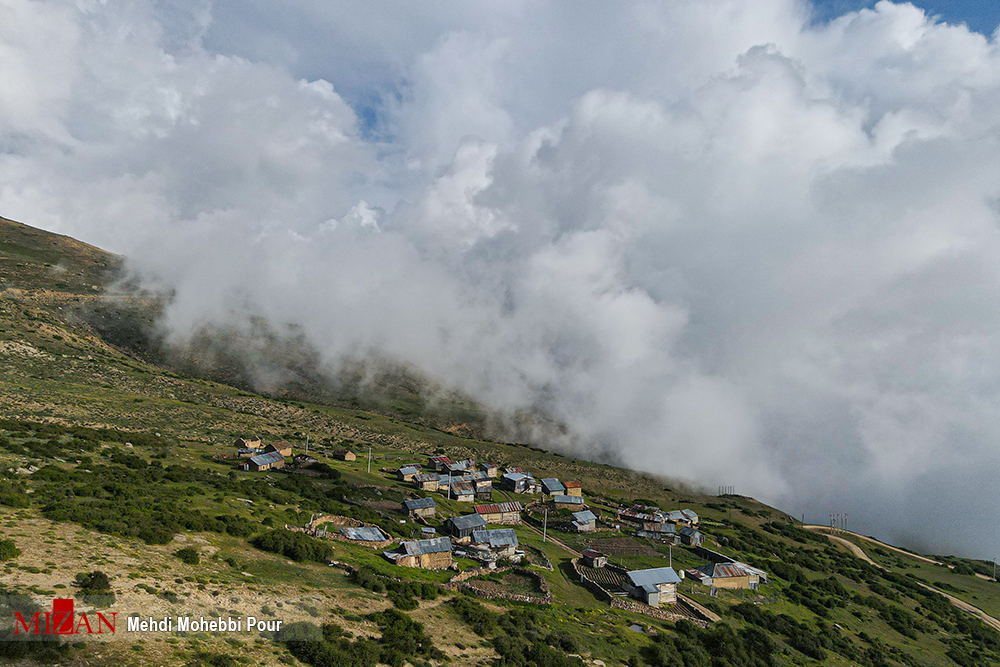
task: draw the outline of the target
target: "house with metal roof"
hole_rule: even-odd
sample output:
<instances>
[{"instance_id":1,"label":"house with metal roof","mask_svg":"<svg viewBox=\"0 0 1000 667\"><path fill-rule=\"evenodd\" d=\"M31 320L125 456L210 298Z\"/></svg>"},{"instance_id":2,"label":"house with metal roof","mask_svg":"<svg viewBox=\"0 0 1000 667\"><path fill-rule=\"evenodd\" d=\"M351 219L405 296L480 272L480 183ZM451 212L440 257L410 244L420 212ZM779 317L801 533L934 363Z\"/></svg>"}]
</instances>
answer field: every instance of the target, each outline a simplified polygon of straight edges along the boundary
<instances>
[{"instance_id":1,"label":"house with metal roof","mask_svg":"<svg viewBox=\"0 0 1000 667\"><path fill-rule=\"evenodd\" d=\"M264 453L277 453L286 458L292 456L292 447L290 443L284 441L280 441L275 443L267 445L264 449Z\"/></svg>"},{"instance_id":2,"label":"house with metal roof","mask_svg":"<svg viewBox=\"0 0 1000 667\"><path fill-rule=\"evenodd\" d=\"M522 505L518 502L507 502L509 503L476 505L473 510L482 517L488 524L510 525L517 525L521 524L521 513L523 509Z\"/></svg>"},{"instance_id":3,"label":"house with metal roof","mask_svg":"<svg viewBox=\"0 0 1000 667\"><path fill-rule=\"evenodd\" d=\"M418 498L416 499L409 499L402 502L403 508L410 516L414 517L427 518L435 516L436 510L436 504L433 498Z\"/></svg>"},{"instance_id":4,"label":"house with metal roof","mask_svg":"<svg viewBox=\"0 0 1000 667\"><path fill-rule=\"evenodd\" d=\"M728 563L713 563L694 569L699 575L703 584L714 588L743 589L758 590L760 583L760 571L738 562L730 562Z\"/></svg>"},{"instance_id":5,"label":"house with metal roof","mask_svg":"<svg viewBox=\"0 0 1000 667\"><path fill-rule=\"evenodd\" d=\"M564 495L566 488L557 478L545 478L541 480L543 493L550 495Z\"/></svg>"},{"instance_id":6,"label":"house with metal roof","mask_svg":"<svg viewBox=\"0 0 1000 667\"><path fill-rule=\"evenodd\" d=\"M688 526L684 526L677 531L681 542L686 545L695 546L700 546L704 540L704 534L692 527Z\"/></svg>"},{"instance_id":7,"label":"house with metal roof","mask_svg":"<svg viewBox=\"0 0 1000 667\"><path fill-rule=\"evenodd\" d=\"M565 495L556 495L552 497L552 503L556 509L563 509L567 508L572 509L579 509L583 507L584 501L582 497Z\"/></svg>"},{"instance_id":8,"label":"house with metal roof","mask_svg":"<svg viewBox=\"0 0 1000 667\"><path fill-rule=\"evenodd\" d=\"M593 549L586 549L581 552L582 556L582 561L585 566L596 568L602 568L608 565L608 561L607 556L601 552Z\"/></svg>"},{"instance_id":9,"label":"house with metal roof","mask_svg":"<svg viewBox=\"0 0 1000 667\"><path fill-rule=\"evenodd\" d=\"M628 572L628 578L632 588L629 594L651 606L657 607L676 602L676 586L683 579L670 567L665 567Z\"/></svg>"},{"instance_id":10,"label":"house with metal roof","mask_svg":"<svg viewBox=\"0 0 1000 667\"><path fill-rule=\"evenodd\" d=\"M498 477L499 473L499 467L495 464L487 462L479 463L478 469L486 474L489 478L494 478Z\"/></svg>"},{"instance_id":11,"label":"house with metal roof","mask_svg":"<svg viewBox=\"0 0 1000 667\"><path fill-rule=\"evenodd\" d=\"M474 502L476 491L472 482L466 481L455 481L453 480L450 487L449 498L461 502Z\"/></svg>"},{"instance_id":12,"label":"house with metal roof","mask_svg":"<svg viewBox=\"0 0 1000 667\"><path fill-rule=\"evenodd\" d=\"M439 475L436 473L418 473L412 477L411 481L420 489L426 491L437 491L439 488Z\"/></svg>"},{"instance_id":13,"label":"house with metal roof","mask_svg":"<svg viewBox=\"0 0 1000 667\"><path fill-rule=\"evenodd\" d=\"M564 484L565 488L566 495L577 496L582 497L583 493L582 482L578 481L569 481Z\"/></svg>"},{"instance_id":14,"label":"house with metal roof","mask_svg":"<svg viewBox=\"0 0 1000 667\"><path fill-rule=\"evenodd\" d=\"M412 465L400 467L397 471L397 476L400 481L412 481L415 475L420 474L420 467Z\"/></svg>"},{"instance_id":15,"label":"house with metal roof","mask_svg":"<svg viewBox=\"0 0 1000 667\"><path fill-rule=\"evenodd\" d=\"M492 551L499 551L510 550L512 555L518 546L517 536L513 528L483 528L472 531L472 544L486 545Z\"/></svg>"},{"instance_id":16,"label":"house with metal roof","mask_svg":"<svg viewBox=\"0 0 1000 667\"><path fill-rule=\"evenodd\" d=\"M444 464L443 468L445 472L449 472L453 474L458 474L473 470L475 466L475 462L470 459L453 462L449 461Z\"/></svg>"},{"instance_id":17,"label":"house with metal roof","mask_svg":"<svg viewBox=\"0 0 1000 667\"><path fill-rule=\"evenodd\" d=\"M401 566L429 569L446 569L452 565L452 549L451 540L446 537L423 539L404 542L394 551L387 551L383 554L389 561Z\"/></svg>"},{"instance_id":18,"label":"house with metal roof","mask_svg":"<svg viewBox=\"0 0 1000 667\"><path fill-rule=\"evenodd\" d=\"M635 532L635 536L663 541L670 543L677 544L677 529L675 525L671 523L656 521L644 522L641 527Z\"/></svg>"},{"instance_id":19,"label":"house with metal roof","mask_svg":"<svg viewBox=\"0 0 1000 667\"><path fill-rule=\"evenodd\" d=\"M668 521L675 523L688 525L693 527L698 525L699 519L697 514L691 510L685 509L667 512L666 516Z\"/></svg>"},{"instance_id":20,"label":"house with metal roof","mask_svg":"<svg viewBox=\"0 0 1000 667\"><path fill-rule=\"evenodd\" d=\"M459 541L463 540L468 541L471 537L474 530L485 528L487 522L478 514L469 514L450 518L444 523L444 528Z\"/></svg>"},{"instance_id":21,"label":"house with metal roof","mask_svg":"<svg viewBox=\"0 0 1000 667\"><path fill-rule=\"evenodd\" d=\"M589 510L573 513L571 525L577 532L583 533L596 532L596 522L597 518L595 514Z\"/></svg>"},{"instance_id":22,"label":"house with metal roof","mask_svg":"<svg viewBox=\"0 0 1000 667\"><path fill-rule=\"evenodd\" d=\"M248 459L240 467L245 470L252 471L262 471L270 469L279 469L284 467L285 461L285 457L277 452L270 452L256 455Z\"/></svg>"},{"instance_id":23,"label":"house with metal roof","mask_svg":"<svg viewBox=\"0 0 1000 667\"><path fill-rule=\"evenodd\" d=\"M522 472L513 472L504 474L501 481L503 488L516 493L525 493L530 492L535 482L534 478L529 474Z\"/></svg>"},{"instance_id":24,"label":"house with metal roof","mask_svg":"<svg viewBox=\"0 0 1000 667\"><path fill-rule=\"evenodd\" d=\"M435 470L442 470L446 464L451 462L450 458L446 456L434 456L428 458L428 466Z\"/></svg>"}]
</instances>

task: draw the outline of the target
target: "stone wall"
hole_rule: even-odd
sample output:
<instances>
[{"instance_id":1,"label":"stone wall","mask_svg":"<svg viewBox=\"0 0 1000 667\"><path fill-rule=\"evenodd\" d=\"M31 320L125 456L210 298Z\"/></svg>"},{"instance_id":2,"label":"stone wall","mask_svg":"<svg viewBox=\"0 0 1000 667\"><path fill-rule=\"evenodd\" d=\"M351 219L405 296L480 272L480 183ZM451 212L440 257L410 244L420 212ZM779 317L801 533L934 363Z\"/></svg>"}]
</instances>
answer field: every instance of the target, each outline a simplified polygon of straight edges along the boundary
<instances>
[{"instance_id":1,"label":"stone wall","mask_svg":"<svg viewBox=\"0 0 1000 667\"><path fill-rule=\"evenodd\" d=\"M505 567L492 570L473 569L457 574L450 579L445 588L456 591L464 589L471 589L477 596L487 599L494 600L498 599L536 604L551 604L554 598L544 578L539 573L516 567ZM487 573L491 574L511 572L531 578L535 581L542 593L540 596L530 596L499 591L487 591L477 590L468 584L467 581Z\"/></svg>"},{"instance_id":2,"label":"stone wall","mask_svg":"<svg viewBox=\"0 0 1000 667\"><path fill-rule=\"evenodd\" d=\"M706 628L709 622L696 610L685 604L679 599L671 608L679 611L671 611L663 608L651 606L631 599L616 595L606 589L596 582L590 579L578 569L578 558L572 558L571 564L581 583L599 599L608 603L612 607L635 613L639 613L666 621L687 620ZM627 569L614 565L608 565L605 569L627 574Z\"/></svg>"}]
</instances>

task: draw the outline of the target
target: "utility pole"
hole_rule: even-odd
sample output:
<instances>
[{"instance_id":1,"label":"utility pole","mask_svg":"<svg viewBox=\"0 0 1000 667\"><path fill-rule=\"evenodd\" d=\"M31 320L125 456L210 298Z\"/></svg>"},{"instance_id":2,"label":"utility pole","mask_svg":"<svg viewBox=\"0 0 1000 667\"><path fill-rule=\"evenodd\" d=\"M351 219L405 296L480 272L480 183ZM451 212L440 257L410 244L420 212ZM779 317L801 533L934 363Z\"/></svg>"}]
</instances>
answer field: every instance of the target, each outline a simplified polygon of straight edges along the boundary
<instances>
[{"instance_id":1,"label":"utility pole","mask_svg":"<svg viewBox=\"0 0 1000 667\"><path fill-rule=\"evenodd\" d=\"M547 515L548 511L547 506L544 510L543 534L543 544L547 538Z\"/></svg>"},{"instance_id":2,"label":"utility pole","mask_svg":"<svg viewBox=\"0 0 1000 667\"><path fill-rule=\"evenodd\" d=\"M305 451L306 453L307 454L308 454L309 448L309 435L307 434Z\"/></svg>"},{"instance_id":3,"label":"utility pole","mask_svg":"<svg viewBox=\"0 0 1000 667\"><path fill-rule=\"evenodd\" d=\"M672 567L672 545L668 545L669 553L669 567L673 568Z\"/></svg>"},{"instance_id":4,"label":"utility pole","mask_svg":"<svg viewBox=\"0 0 1000 667\"><path fill-rule=\"evenodd\" d=\"M373 446L369 445L368 458L368 462L367 471L370 475L371 465L372 451L372 447Z\"/></svg>"},{"instance_id":5,"label":"utility pole","mask_svg":"<svg viewBox=\"0 0 1000 667\"><path fill-rule=\"evenodd\" d=\"M449 501L451 499L452 479L452 474L450 469L449 468L448 483L448 497Z\"/></svg>"}]
</instances>

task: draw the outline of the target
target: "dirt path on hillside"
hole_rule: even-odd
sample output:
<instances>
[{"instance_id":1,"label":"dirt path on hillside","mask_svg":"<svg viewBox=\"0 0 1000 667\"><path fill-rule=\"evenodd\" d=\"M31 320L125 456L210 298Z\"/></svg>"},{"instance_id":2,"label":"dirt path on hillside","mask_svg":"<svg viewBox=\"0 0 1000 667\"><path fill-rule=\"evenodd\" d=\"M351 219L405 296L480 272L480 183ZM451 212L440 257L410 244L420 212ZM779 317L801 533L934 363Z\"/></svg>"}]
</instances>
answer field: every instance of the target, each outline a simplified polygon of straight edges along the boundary
<instances>
[{"instance_id":1,"label":"dirt path on hillside","mask_svg":"<svg viewBox=\"0 0 1000 667\"><path fill-rule=\"evenodd\" d=\"M860 534L847 530L835 529L828 526L816 525L802 525L806 529L824 533L830 536L832 531L846 533L863 540L867 541L885 549L890 550L926 563L935 565L946 566L950 569L954 569L954 565L949 564L890 545L872 537ZM976 572L975 577L992 582L992 577Z\"/></svg>"},{"instance_id":2,"label":"dirt path on hillside","mask_svg":"<svg viewBox=\"0 0 1000 667\"><path fill-rule=\"evenodd\" d=\"M979 608L956 597L920 581L916 582L926 589L942 595L954 606L977 617L993 629L1000 631L1000 620L991 616ZM862 548L849 540L827 532L828 527L820 526L804 526L808 529L815 530L824 534L830 539L844 546L855 556L881 569L888 570L870 558ZM900 549L895 548L873 539L862 536L858 536L901 553L932 563L942 564L927 558L916 556Z\"/></svg>"}]
</instances>

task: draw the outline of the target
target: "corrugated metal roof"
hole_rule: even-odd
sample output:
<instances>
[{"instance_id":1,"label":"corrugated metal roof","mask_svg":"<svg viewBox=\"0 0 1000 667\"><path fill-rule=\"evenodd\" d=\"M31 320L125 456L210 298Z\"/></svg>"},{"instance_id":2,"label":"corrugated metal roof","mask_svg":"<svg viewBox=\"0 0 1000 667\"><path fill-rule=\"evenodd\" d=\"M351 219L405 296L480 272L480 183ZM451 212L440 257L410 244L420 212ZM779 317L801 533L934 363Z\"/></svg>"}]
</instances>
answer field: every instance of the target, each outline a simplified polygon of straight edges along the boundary
<instances>
[{"instance_id":1,"label":"corrugated metal roof","mask_svg":"<svg viewBox=\"0 0 1000 667\"><path fill-rule=\"evenodd\" d=\"M543 478L541 482L546 492L552 494L564 491L566 487L556 478Z\"/></svg>"},{"instance_id":2,"label":"corrugated metal roof","mask_svg":"<svg viewBox=\"0 0 1000 667\"><path fill-rule=\"evenodd\" d=\"M572 515L575 520L582 523L587 523L591 521L596 521L597 517L589 510L584 510L584 511L573 513Z\"/></svg>"},{"instance_id":3,"label":"corrugated metal roof","mask_svg":"<svg viewBox=\"0 0 1000 667\"><path fill-rule=\"evenodd\" d=\"M414 475L413 480L419 483L437 481L439 478L437 474L425 473L421 473Z\"/></svg>"},{"instance_id":4,"label":"corrugated metal roof","mask_svg":"<svg viewBox=\"0 0 1000 667\"><path fill-rule=\"evenodd\" d=\"M591 559L601 557L605 555L601 552L593 549L586 549L580 553L584 556Z\"/></svg>"},{"instance_id":5,"label":"corrugated metal roof","mask_svg":"<svg viewBox=\"0 0 1000 667\"><path fill-rule=\"evenodd\" d=\"M441 537L437 538L425 539L405 542L401 545L407 555L424 555L433 553L452 552L451 540L446 537Z\"/></svg>"},{"instance_id":6,"label":"corrugated metal roof","mask_svg":"<svg viewBox=\"0 0 1000 667\"><path fill-rule=\"evenodd\" d=\"M285 459L282 455L276 452L269 452L271 453L262 454L251 457L249 460L258 466L276 462Z\"/></svg>"},{"instance_id":7,"label":"corrugated metal roof","mask_svg":"<svg viewBox=\"0 0 1000 667\"><path fill-rule=\"evenodd\" d=\"M362 541L380 542L388 539L377 527L344 527L340 529L341 534L351 540Z\"/></svg>"},{"instance_id":8,"label":"corrugated metal roof","mask_svg":"<svg viewBox=\"0 0 1000 667\"><path fill-rule=\"evenodd\" d=\"M552 499L554 503L561 504L575 504L582 505L584 501L582 497L577 496L559 495L555 495Z\"/></svg>"},{"instance_id":9,"label":"corrugated metal roof","mask_svg":"<svg viewBox=\"0 0 1000 667\"><path fill-rule=\"evenodd\" d=\"M475 493L475 490L471 482L465 481L454 481L453 479L451 486L451 493L454 495L471 495Z\"/></svg>"},{"instance_id":10,"label":"corrugated metal roof","mask_svg":"<svg viewBox=\"0 0 1000 667\"><path fill-rule=\"evenodd\" d=\"M519 502L507 502L509 503L476 505L474 509L477 514L518 513L524 510L522 506Z\"/></svg>"},{"instance_id":11,"label":"corrugated metal roof","mask_svg":"<svg viewBox=\"0 0 1000 667\"><path fill-rule=\"evenodd\" d=\"M410 499L403 502L404 507L409 511L420 509L435 508L436 504L433 498L419 498L417 499Z\"/></svg>"},{"instance_id":12,"label":"corrugated metal roof","mask_svg":"<svg viewBox=\"0 0 1000 667\"><path fill-rule=\"evenodd\" d=\"M666 513L670 521L678 521L697 522L699 518L697 514L690 510L677 510Z\"/></svg>"},{"instance_id":13,"label":"corrugated metal roof","mask_svg":"<svg viewBox=\"0 0 1000 667\"><path fill-rule=\"evenodd\" d=\"M570 481L565 483L565 487L568 489L573 488L582 488L582 482L578 481Z\"/></svg>"},{"instance_id":14,"label":"corrugated metal roof","mask_svg":"<svg viewBox=\"0 0 1000 667\"><path fill-rule=\"evenodd\" d=\"M469 514L455 517L448 520L454 528L460 530L481 528L485 526L486 524L485 520L478 514Z\"/></svg>"},{"instance_id":15,"label":"corrugated metal roof","mask_svg":"<svg viewBox=\"0 0 1000 667\"><path fill-rule=\"evenodd\" d=\"M532 478L529 474L521 472L516 472L514 473L506 473L503 477L512 481L519 481L525 479Z\"/></svg>"},{"instance_id":16,"label":"corrugated metal roof","mask_svg":"<svg viewBox=\"0 0 1000 667\"><path fill-rule=\"evenodd\" d=\"M752 574L743 564L734 562L728 563L717 563L704 566L697 569L707 576L714 578L726 578L743 577Z\"/></svg>"},{"instance_id":17,"label":"corrugated metal roof","mask_svg":"<svg viewBox=\"0 0 1000 667\"><path fill-rule=\"evenodd\" d=\"M628 576L635 587L643 587L648 585L655 586L666 583L678 583L682 580L672 567L663 567L629 572Z\"/></svg>"},{"instance_id":18,"label":"corrugated metal roof","mask_svg":"<svg viewBox=\"0 0 1000 667\"><path fill-rule=\"evenodd\" d=\"M501 548L510 546L517 547L519 543L514 529L492 529L490 530L474 530L472 536L472 542L479 544L488 544L491 549Z\"/></svg>"},{"instance_id":19,"label":"corrugated metal roof","mask_svg":"<svg viewBox=\"0 0 1000 667\"><path fill-rule=\"evenodd\" d=\"M690 537L696 536L702 534L698 530L691 527L682 527L678 532L682 535Z\"/></svg>"},{"instance_id":20,"label":"corrugated metal roof","mask_svg":"<svg viewBox=\"0 0 1000 667\"><path fill-rule=\"evenodd\" d=\"M415 466L406 466L399 468L398 472L402 475L415 475L419 473L420 469Z\"/></svg>"}]
</instances>

